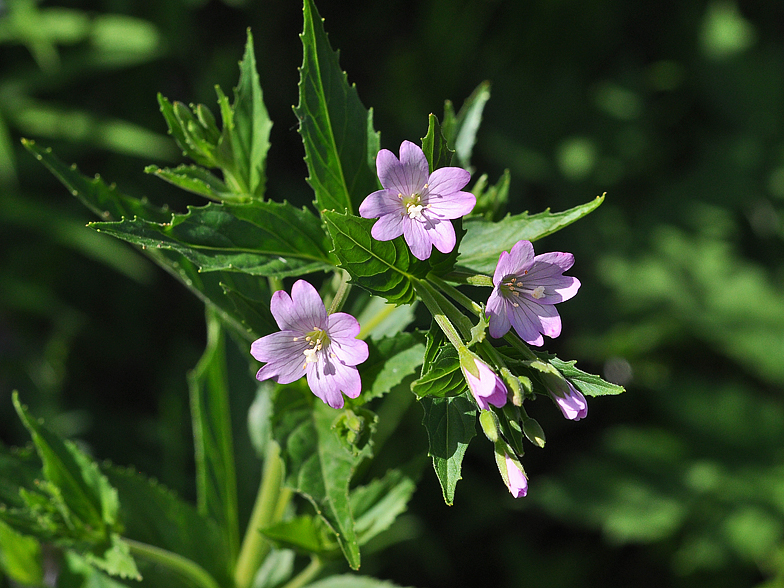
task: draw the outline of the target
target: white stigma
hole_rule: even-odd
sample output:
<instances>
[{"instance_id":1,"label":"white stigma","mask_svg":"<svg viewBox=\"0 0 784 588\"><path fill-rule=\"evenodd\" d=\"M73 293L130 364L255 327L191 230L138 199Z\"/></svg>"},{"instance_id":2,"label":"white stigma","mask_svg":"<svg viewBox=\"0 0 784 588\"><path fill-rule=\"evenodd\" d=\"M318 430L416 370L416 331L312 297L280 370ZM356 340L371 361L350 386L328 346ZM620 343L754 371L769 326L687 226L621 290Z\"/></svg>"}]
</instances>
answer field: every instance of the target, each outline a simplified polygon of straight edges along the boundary
<instances>
[{"instance_id":1,"label":"white stigma","mask_svg":"<svg viewBox=\"0 0 784 588\"><path fill-rule=\"evenodd\" d=\"M308 343L308 347L302 352L305 356L305 364L303 365L303 369L307 368L308 364L317 362L319 353L322 351L325 340L329 345L329 340L327 335L323 330L317 329L304 338Z\"/></svg>"},{"instance_id":2,"label":"white stigma","mask_svg":"<svg viewBox=\"0 0 784 588\"><path fill-rule=\"evenodd\" d=\"M409 203L406 208L409 218L424 221L425 219L421 211L425 208L420 204Z\"/></svg>"},{"instance_id":3,"label":"white stigma","mask_svg":"<svg viewBox=\"0 0 784 588\"><path fill-rule=\"evenodd\" d=\"M544 295L544 290L545 290L544 286L540 286L536 288L531 292L531 293L534 298L537 299L541 299Z\"/></svg>"}]
</instances>

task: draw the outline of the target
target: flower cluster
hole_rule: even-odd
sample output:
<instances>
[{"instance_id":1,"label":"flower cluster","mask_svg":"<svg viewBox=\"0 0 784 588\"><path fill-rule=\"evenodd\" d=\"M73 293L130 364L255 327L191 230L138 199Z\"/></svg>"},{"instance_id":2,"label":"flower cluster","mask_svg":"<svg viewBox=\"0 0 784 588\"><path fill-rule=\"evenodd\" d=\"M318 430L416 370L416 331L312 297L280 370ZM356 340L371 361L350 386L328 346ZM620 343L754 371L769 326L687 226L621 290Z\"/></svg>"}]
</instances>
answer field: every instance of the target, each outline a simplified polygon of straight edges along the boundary
<instances>
[{"instance_id":1,"label":"flower cluster","mask_svg":"<svg viewBox=\"0 0 784 588\"><path fill-rule=\"evenodd\" d=\"M293 284L290 297L285 291L276 291L271 298L271 311L281 331L257 339L251 346L251 355L265 364L258 370L257 380L271 379L281 384L291 383L305 376L312 392L332 408L343 408L345 396L356 399L363 389L357 366L368 358L368 345L357 337L361 329L355 317L341 312L328 313L316 289L303 279ZM462 190L470 180L470 172L458 167L444 167L429 173L429 164L422 150L411 142L403 141L397 157L385 148L377 154L376 165L382 189L369 194L360 205L359 212L363 218L377 218L370 231L375 240L387 241L403 236L415 258L425 261L431 256L433 247L443 253L450 253L456 245L456 234L451 221L471 213L476 203L475 195ZM496 339L506 337L511 329L528 345L542 346L545 336L555 338L561 334L561 319L554 305L574 297L580 286L579 279L563 275L575 262L571 253L555 252L535 255L531 241L520 240L508 251L501 252L492 280L493 288L485 306L489 336ZM440 324L460 355L460 367L475 403L483 415L505 406L510 398L519 414L523 396L508 393L507 383L519 382L503 364L501 357L492 346L479 348L482 357L468 350L463 338L443 316ZM579 421L587 415L587 401L572 383L556 371L541 374L541 383L566 418ZM496 445L496 459L501 476L514 498L527 495L528 482L517 453L498 431L486 434ZM523 412L521 418L526 436L539 446L544 446L544 435L538 424ZM440 311L437 302L431 302L434 318Z\"/></svg>"}]
</instances>

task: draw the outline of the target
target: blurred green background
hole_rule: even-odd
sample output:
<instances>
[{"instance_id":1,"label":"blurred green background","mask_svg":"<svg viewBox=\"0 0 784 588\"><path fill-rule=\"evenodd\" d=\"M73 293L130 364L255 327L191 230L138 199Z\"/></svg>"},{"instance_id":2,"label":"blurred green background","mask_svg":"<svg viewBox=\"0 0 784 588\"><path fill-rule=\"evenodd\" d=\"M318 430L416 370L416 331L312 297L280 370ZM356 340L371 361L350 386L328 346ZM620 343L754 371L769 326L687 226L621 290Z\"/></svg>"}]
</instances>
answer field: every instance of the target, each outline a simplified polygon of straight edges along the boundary
<instances>
[{"instance_id":1,"label":"blurred green background","mask_svg":"<svg viewBox=\"0 0 784 588\"><path fill-rule=\"evenodd\" d=\"M550 405L531 407L549 436L546 449L528 451L529 497L514 501L496 473L489 444L478 438L469 449L454 508L444 506L435 477L429 469L396 533L405 540L365 560L362 571L406 585L425 587L784 586L784 85L784 4L778 0L722 1L520 0L324 0L318 3L333 45L365 105L373 107L383 146L396 151L401 140L424 136L430 111L441 116L444 98L459 104L483 79L493 82L473 164L493 181L508 167L512 173L510 211L570 208L607 191L607 201L592 216L537 244L537 251L574 251L581 295L560 307L565 332L547 348L628 388L624 396L593 400L586 421L566 423ZM195 493L185 374L199 358L205 340L202 304L134 249L83 227L92 217L19 143L20 136L34 139L89 175L99 173L127 193L181 210L202 202L142 172L146 164L170 165L181 160L156 105L156 92L175 100L215 105L214 83L228 91L236 81L247 26L253 30L265 101L273 121L268 195L302 204L311 200L292 106L297 100L301 7L298 1L115 0L69 1L0 0L0 441L23 445L27 439L10 405L11 390L63 435L77 439L98 458L133 465L190 498ZM423 451L425 443L417 406L409 414L404 452Z\"/></svg>"}]
</instances>

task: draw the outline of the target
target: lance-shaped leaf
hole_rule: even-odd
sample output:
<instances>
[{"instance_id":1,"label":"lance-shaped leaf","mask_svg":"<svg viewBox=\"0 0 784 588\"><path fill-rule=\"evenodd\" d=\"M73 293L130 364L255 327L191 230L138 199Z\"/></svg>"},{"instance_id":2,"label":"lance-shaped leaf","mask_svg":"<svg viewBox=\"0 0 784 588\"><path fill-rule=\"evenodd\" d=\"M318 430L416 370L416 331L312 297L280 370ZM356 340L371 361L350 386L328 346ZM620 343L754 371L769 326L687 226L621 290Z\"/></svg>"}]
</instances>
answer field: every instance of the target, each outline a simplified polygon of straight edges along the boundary
<instances>
[{"instance_id":1,"label":"lance-shaped leaf","mask_svg":"<svg viewBox=\"0 0 784 588\"><path fill-rule=\"evenodd\" d=\"M604 201L604 194L590 202L559 213L552 213L548 210L531 216L525 213L512 216L508 215L499 222L491 222L477 218L467 218L464 223L466 234L460 244L460 266L481 273L492 275L502 251L509 251L518 240L534 241L556 232L585 216L597 208Z\"/></svg>"},{"instance_id":2,"label":"lance-shaped leaf","mask_svg":"<svg viewBox=\"0 0 784 588\"><path fill-rule=\"evenodd\" d=\"M239 195L229 189L222 180L203 168L192 165L182 165L175 168L159 168L155 165L146 167L144 171L154 175L178 187L191 192L217 201L236 200L242 199Z\"/></svg>"},{"instance_id":3,"label":"lance-shaped leaf","mask_svg":"<svg viewBox=\"0 0 784 588\"><path fill-rule=\"evenodd\" d=\"M369 540L390 527L397 517L406 510L407 504L416 487L416 482L398 470L389 470L383 478L373 480L369 484L354 489L351 494L351 506L356 519L355 527L358 535L360 545L366 544Z\"/></svg>"},{"instance_id":4,"label":"lance-shaped leaf","mask_svg":"<svg viewBox=\"0 0 784 588\"><path fill-rule=\"evenodd\" d=\"M30 415L19 401L18 394L13 393L13 404L20 418L32 437L34 445L43 465L42 470L45 482L41 484L55 506L66 525L61 537L69 540L90 563L113 575L129 578L142 579L126 544L119 538L118 531L120 527L118 518L119 504L117 492L93 461L78 449L73 443L62 440ZM39 499L28 492L28 505L33 506L32 500Z\"/></svg>"},{"instance_id":5,"label":"lance-shaped leaf","mask_svg":"<svg viewBox=\"0 0 784 588\"><path fill-rule=\"evenodd\" d=\"M461 396L442 398L425 397L421 401L425 414L422 422L427 431L429 440L429 454L432 458L434 469L441 485L444 499L447 505L453 505L456 484L461 478L461 466L464 455L470 441L475 435L476 410L473 404L462 394Z\"/></svg>"},{"instance_id":6,"label":"lance-shaped leaf","mask_svg":"<svg viewBox=\"0 0 784 588\"><path fill-rule=\"evenodd\" d=\"M624 387L605 381L601 377L588 373L576 368L576 360L572 360L567 362L561 360L556 357L549 357L549 363L555 367L579 389L584 395L591 396L616 395L625 391Z\"/></svg>"},{"instance_id":7,"label":"lance-shaped leaf","mask_svg":"<svg viewBox=\"0 0 784 588\"><path fill-rule=\"evenodd\" d=\"M90 223L91 227L144 247L168 248L177 251L199 266L201 271L231 270L256 275L282 277L305 274L334 268L327 252L328 240L315 216L305 209L298 209L289 204L268 201L249 204L209 204L204 207L191 207L186 215L173 215L170 223L155 223L136 218L115 223Z\"/></svg>"},{"instance_id":8,"label":"lance-shaped leaf","mask_svg":"<svg viewBox=\"0 0 784 588\"><path fill-rule=\"evenodd\" d=\"M67 165L52 154L51 148L40 148L34 141L23 139L22 143L35 157L39 161L64 184L71 194L76 197L95 214L104 220L118 220L122 218L135 216L153 222L166 222L171 218L171 214L168 210L153 206L145 199L139 199L128 196L118 191L115 185L107 185L98 175L94 178L88 178L80 173L75 165Z\"/></svg>"},{"instance_id":9,"label":"lance-shaped leaf","mask_svg":"<svg viewBox=\"0 0 784 588\"><path fill-rule=\"evenodd\" d=\"M451 344L447 343L439 348L434 361L427 363L427 371L417 380L411 386L412 391L419 397L449 397L461 395L467 388L467 384L461 370L457 351Z\"/></svg>"},{"instance_id":10,"label":"lance-shaped leaf","mask_svg":"<svg viewBox=\"0 0 784 588\"><path fill-rule=\"evenodd\" d=\"M207 312L207 344L204 353L188 379L196 461L197 495L199 511L202 515L208 516L218 523L231 558L235 559L239 551L239 536L237 483L235 467L224 332L220 321L214 312Z\"/></svg>"},{"instance_id":11,"label":"lance-shaped leaf","mask_svg":"<svg viewBox=\"0 0 784 588\"><path fill-rule=\"evenodd\" d=\"M421 138L422 148L429 165L429 171L431 174L437 169L452 165L452 159L455 151L449 148L447 141L442 132L441 126L436 116L431 113L428 118L428 130L425 137Z\"/></svg>"},{"instance_id":12,"label":"lance-shaped leaf","mask_svg":"<svg viewBox=\"0 0 784 588\"><path fill-rule=\"evenodd\" d=\"M376 341L368 340L369 352L369 357L360 367L363 386L363 392L358 399L358 404L366 403L372 399L382 396L391 390L407 377L415 372L422 363L425 347L420 333L401 333L393 337L386 337Z\"/></svg>"},{"instance_id":13,"label":"lance-shaped leaf","mask_svg":"<svg viewBox=\"0 0 784 588\"><path fill-rule=\"evenodd\" d=\"M446 101L444 110L443 133L447 141L455 150L459 165L465 168L470 167L470 161L478 130L481 122L483 109L490 96L490 83L486 81L480 84L465 101L456 116L451 101Z\"/></svg>"},{"instance_id":14,"label":"lance-shaped leaf","mask_svg":"<svg viewBox=\"0 0 784 588\"><path fill-rule=\"evenodd\" d=\"M285 464L286 474L285 484L305 496L334 533L346 560L353 569L358 569L360 562L359 547L349 500L349 483L356 467L369 451L353 452L345 447L333 428L343 411L336 411L319 401L314 401L310 392L302 383L279 388L275 401L273 436L280 445Z\"/></svg>"},{"instance_id":15,"label":"lance-shaped leaf","mask_svg":"<svg viewBox=\"0 0 784 588\"><path fill-rule=\"evenodd\" d=\"M372 294L384 298L391 304L410 304L416 299L412 282L427 273L429 265L414 258L402 237L387 241L378 241L372 238L370 231L375 219L367 219L328 211L322 214L333 241L334 252L343 268L350 274L352 281Z\"/></svg>"},{"instance_id":16,"label":"lance-shaped leaf","mask_svg":"<svg viewBox=\"0 0 784 588\"><path fill-rule=\"evenodd\" d=\"M41 585L44 577L43 562L40 542L32 537L20 534L0 519L0 571L16 582L26 585Z\"/></svg>"},{"instance_id":17,"label":"lance-shaped leaf","mask_svg":"<svg viewBox=\"0 0 784 588\"><path fill-rule=\"evenodd\" d=\"M378 188L374 160L379 148L379 135L373 130L372 113L361 104L355 87L348 84L346 75L340 68L337 53L331 48L321 19L312 0L304 0L304 29L301 37L304 55L300 71L299 104L294 110L299 122L299 128L306 154L305 160L309 171L309 183L314 190L318 209L355 212L364 198Z\"/></svg>"}]
</instances>

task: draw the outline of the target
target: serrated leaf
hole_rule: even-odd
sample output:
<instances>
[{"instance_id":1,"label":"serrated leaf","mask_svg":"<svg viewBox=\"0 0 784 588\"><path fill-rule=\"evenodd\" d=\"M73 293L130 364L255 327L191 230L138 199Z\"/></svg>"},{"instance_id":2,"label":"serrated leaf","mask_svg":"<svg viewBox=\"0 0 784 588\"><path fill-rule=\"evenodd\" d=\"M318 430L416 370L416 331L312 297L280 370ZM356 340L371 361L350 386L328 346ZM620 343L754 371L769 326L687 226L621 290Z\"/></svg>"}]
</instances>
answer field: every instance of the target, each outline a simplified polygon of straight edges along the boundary
<instances>
[{"instance_id":1,"label":"serrated leaf","mask_svg":"<svg viewBox=\"0 0 784 588\"><path fill-rule=\"evenodd\" d=\"M215 522L200 515L193 506L177 497L173 492L133 471L109 466L104 472L118 492L121 506L120 514L125 528L124 536L133 540L173 552L196 563L206 570L220 585L231 585L231 562L226 544Z\"/></svg>"},{"instance_id":2,"label":"serrated leaf","mask_svg":"<svg viewBox=\"0 0 784 588\"><path fill-rule=\"evenodd\" d=\"M128 545L117 533L110 534L110 541L108 546L98 546L85 553L81 554L87 562L102 570L108 574L138 581L142 579Z\"/></svg>"},{"instance_id":3,"label":"serrated leaf","mask_svg":"<svg viewBox=\"0 0 784 588\"><path fill-rule=\"evenodd\" d=\"M168 133L172 136L184 155L201 165L209 167L216 167L216 163L212 153L206 155L196 148L189 136L189 131L187 127L187 121L183 122L183 110L188 108L177 102L173 103L159 93L157 96L160 110L168 126ZM180 108L177 108L178 103Z\"/></svg>"},{"instance_id":4,"label":"serrated leaf","mask_svg":"<svg viewBox=\"0 0 784 588\"><path fill-rule=\"evenodd\" d=\"M36 145L34 141L23 139L22 143L45 167L59 179L72 195L77 197L84 205L101 218L105 220L118 220L124 217L136 216L151 222L166 222L171 218L171 213L165 209L153 206L145 199L138 199L120 193L114 185L109 186L98 176L92 179L88 178L80 173L75 165L69 166L53 155L50 148L42 148Z\"/></svg>"},{"instance_id":5,"label":"serrated leaf","mask_svg":"<svg viewBox=\"0 0 784 588\"><path fill-rule=\"evenodd\" d=\"M360 546L366 544L369 540L390 527L397 517L406 510L408 502L416 487L415 482L398 470L389 470L383 478L374 480L366 485L355 488L351 494L351 507L356 519L355 526Z\"/></svg>"},{"instance_id":6,"label":"serrated leaf","mask_svg":"<svg viewBox=\"0 0 784 588\"><path fill-rule=\"evenodd\" d=\"M299 121L299 128L306 154L305 160L309 171L308 181L314 190L318 209L354 212L365 197L379 188L373 162L378 151L379 135L373 130L372 113L361 104L355 87L348 84L346 75L340 68L337 54L331 48L321 19L312 0L304 0L304 28L301 37L303 48L303 64L300 70L299 103L294 111Z\"/></svg>"},{"instance_id":7,"label":"serrated leaf","mask_svg":"<svg viewBox=\"0 0 784 588\"><path fill-rule=\"evenodd\" d=\"M358 569L360 562L359 548L349 501L349 482L357 465L364 457L363 453L355 454L345 448L332 426L342 413L315 399L302 383L279 388L275 401L273 436L280 445L286 472L285 484L307 498L335 535L343 553L352 569Z\"/></svg>"},{"instance_id":8,"label":"serrated leaf","mask_svg":"<svg viewBox=\"0 0 784 588\"><path fill-rule=\"evenodd\" d=\"M66 588L127 588L129 584L121 583L110 577L88 562L85 558L74 552L70 551L66 551L63 555L61 568L58 571L57 585ZM138 584L134 581L132 585Z\"/></svg>"},{"instance_id":9,"label":"serrated leaf","mask_svg":"<svg viewBox=\"0 0 784 588\"><path fill-rule=\"evenodd\" d=\"M476 272L492 275L502 251L509 251L518 240L535 241L562 229L593 211L604 201L604 194L590 202L559 213L552 213L548 210L531 216L525 213L512 216L508 215L499 222L491 222L477 218L467 218L464 223L466 233L460 245L460 266Z\"/></svg>"},{"instance_id":10,"label":"serrated leaf","mask_svg":"<svg viewBox=\"0 0 784 588\"><path fill-rule=\"evenodd\" d=\"M235 200L240 198L226 186L224 182L203 168L191 165L181 165L174 169L151 166L146 167L144 171L152 174L184 190L218 201Z\"/></svg>"},{"instance_id":11,"label":"serrated leaf","mask_svg":"<svg viewBox=\"0 0 784 588\"><path fill-rule=\"evenodd\" d=\"M447 343L440 347L434 359L427 364L427 372L412 384L411 390L420 398L427 397L440 397L438 398L457 396L463 393L468 388L460 367L460 363L457 352L451 344Z\"/></svg>"},{"instance_id":12,"label":"serrated leaf","mask_svg":"<svg viewBox=\"0 0 784 588\"><path fill-rule=\"evenodd\" d=\"M9 526L0 520L0 570L16 582L26 585L38 585L42 583L44 575L40 542L34 538L17 533Z\"/></svg>"},{"instance_id":13,"label":"serrated leaf","mask_svg":"<svg viewBox=\"0 0 784 588\"><path fill-rule=\"evenodd\" d=\"M444 133L450 145L454 147L459 165L465 168L469 168L473 148L481 121L484 107L490 97L490 83L486 81L480 84L465 101L454 120L454 125L448 129L449 133Z\"/></svg>"},{"instance_id":14,"label":"serrated leaf","mask_svg":"<svg viewBox=\"0 0 784 588\"><path fill-rule=\"evenodd\" d=\"M449 398L423 398L421 402L424 410L423 424L427 430L429 442L429 454L432 458L434 469L441 485L444 499L447 505L453 505L456 484L461 478L461 466L464 455L470 441L475 435L476 409L472 402L463 395Z\"/></svg>"},{"instance_id":15,"label":"serrated leaf","mask_svg":"<svg viewBox=\"0 0 784 588\"><path fill-rule=\"evenodd\" d=\"M43 464L43 473L47 481L57 489L61 498L73 516L70 520L83 526L85 538L91 537L94 542L109 540L109 530L116 526L119 505L117 493L100 471L97 465L71 443L62 440L33 418L21 404L16 392L12 400L17 413L32 437L34 444Z\"/></svg>"},{"instance_id":16,"label":"serrated leaf","mask_svg":"<svg viewBox=\"0 0 784 588\"><path fill-rule=\"evenodd\" d=\"M115 223L90 223L91 227L140 246L172 249L180 253L199 266L201 271L231 270L255 275L284 277L334 269L326 249L328 241L317 218L305 209L298 209L285 202L255 202L251 204L209 204L203 207L190 207L186 215L172 215L170 223L156 223L136 218Z\"/></svg>"},{"instance_id":17,"label":"serrated leaf","mask_svg":"<svg viewBox=\"0 0 784 588\"><path fill-rule=\"evenodd\" d=\"M576 360L572 360L567 362L561 360L556 357L550 357L549 362L556 368L578 388L584 395L591 396L616 395L625 392L624 387L606 381L596 375L590 374L576 368Z\"/></svg>"},{"instance_id":18,"label":"serrated leaf","mask_svg":"<svg viewBox=\"0 0 784 588\"><path fill-rule=\"evenodd\" d=\"M487 174L482 175L471 190L475 195L477 199L477 203L473 211L474 214L478 214L483 216L485 220L492 221L499 218L507 203L511 177L509 170L507 168L494 186L487 186Z\"/></svg>"},{"instance_id":19,"label":"serrated leaf","mask_svg":"<svg viewBox=\"0 0 784 588\"><path fill-rule=\"evenodd\" d=\"M217 522L232 560L236 557L239 551L239 536L237 482L234 457L234 449L230 408L224 332L220 321L214 312L207 311L207 343L204 353L193 371L188 375L196 467L197 497L200 514L211 518Z\"/></svg>"},{"instance_id":20,"label":"serrated leaf","mask_svg":"<svg viewBox=\"0 0 784 588\"><path fill-rule=\"evenodd\" d=\"M378 241L372 238L370 230L376 219L368 219L327 211L322 214L334 244L334 252L338 259L341 267L347 270L353 282L373 294L384 298L391 304L409 304L416 300L413 283L416 278L421 277L428 271L428 265L414 258L402 237L389 241Z\"/></svg>"},{"instance_id":21,"label":"serrated leaf","mask_svg":"<svg viewBox=\"0 0 784 588\"><path fill-rule=\"evenodd\" d=\"M230 146L231 158L231 168L229 169L224 155L221 165L234 179L248 196L255 199L263 199L266 183L265 165L267 153L270 147L269 138L272 124L265 106L256 65L252 35L248 28L245 52L240 65L240 79L235 91L231 117L228 121L224 118L224 127L219 143L219 151L224 146Z\"/></svg>"},{"instance_id":22,"label":"serrated leaf","mask_svg":"<svg viewBox=\"0 0 784 588\"><path fill-rule=\"evenodd\" d=\"M402 333L393 337L386 337L376 341L368 340L369 358L359 367L362 378L363 394L357 399L362 403L383 396L416 370L422 363L422 359L425 349L422 336L417 333Z\"/></svg>"},{"instance_id":23,"label":"serrated leaf","mask_svg":"<svg viewBox=\"0 0 784 588\"><path fill-rule=\"evenodd\" d=\"M447 141L442 132L440 124L436 116L431 113L428 118L428 130L425 137L421 138L422 149L429 163L429 173L433 174L433 171L442 167L450 166L455 151L449 148Z\"/></svg>"},{"instance_id":24,"label":"serrated leaf","mask_svg":"<svg viewBox=\"0 0 784 588\"><path fill-rule=\"evenodd\" d=\"M332 552L338 549L338 544L334 540L334 536L321 519L306 515L302 515L288 520L279 522L264 528L261 531L263 535L272 541L278 546L290 548L305 554L323 554Z\"/></svg>"}]
</instances>

